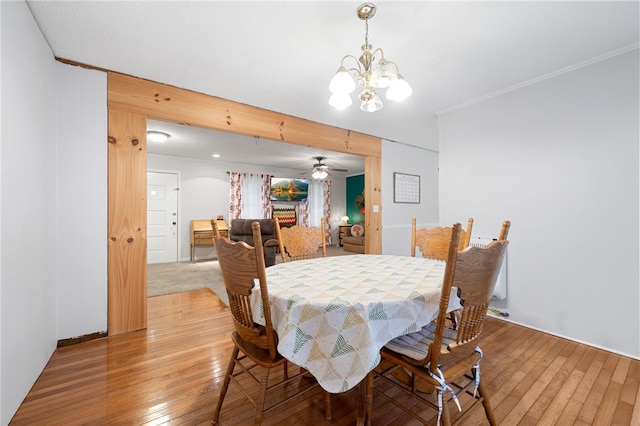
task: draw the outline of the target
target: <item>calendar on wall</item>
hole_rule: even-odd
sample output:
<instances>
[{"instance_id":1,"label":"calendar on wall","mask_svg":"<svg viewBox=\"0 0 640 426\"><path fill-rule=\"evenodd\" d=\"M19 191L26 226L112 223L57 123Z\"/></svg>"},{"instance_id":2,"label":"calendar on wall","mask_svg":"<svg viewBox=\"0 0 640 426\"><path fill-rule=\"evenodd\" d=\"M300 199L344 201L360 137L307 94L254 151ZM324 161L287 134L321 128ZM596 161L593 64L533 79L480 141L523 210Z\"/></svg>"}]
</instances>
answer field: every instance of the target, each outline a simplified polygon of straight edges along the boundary
<instances>
[{"instance_id":1,"label":"calendar on wall","mask_svg":"<svg viewBox=\"0 0 640 426\"><path fill-rule=\"evenodd\" d=\"M399 203L420 203L420 175L414 175L394 172L394 202Z\"/></svg>"}]
</instances>

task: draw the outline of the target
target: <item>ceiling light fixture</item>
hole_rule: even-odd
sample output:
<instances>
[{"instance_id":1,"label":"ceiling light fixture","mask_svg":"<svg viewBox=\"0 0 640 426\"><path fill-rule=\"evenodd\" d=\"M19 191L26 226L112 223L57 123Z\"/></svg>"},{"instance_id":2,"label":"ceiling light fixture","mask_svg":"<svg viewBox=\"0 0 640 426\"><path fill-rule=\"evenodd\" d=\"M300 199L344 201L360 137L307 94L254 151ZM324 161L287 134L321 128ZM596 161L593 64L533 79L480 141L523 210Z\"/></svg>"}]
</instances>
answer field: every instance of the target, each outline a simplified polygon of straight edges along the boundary
<instances>
[{"instance_id":1,"label":"ceiling light fixture","mask_svg":"<svg viewBox=\"0 0 640 426\"><path fill-rule=\"evenodd\" d=\"M383 102L374 90L387 88L386 98L395 101L401 101L409 97L412 93L412 89L406 80L402 77L396 64L385 59L381 47L372 51L373 47L368 41L368 20L374 16L376 11L376 6L371 3L362 3L357 10L357 15L360 19L365 21L365 43L361 47L362 53L359 59L352 55L346 55L342 58L340 67L330 83L329 89L332 93L328 103L337 109L343 109L351 105L352 101L349 94L355 90L357 86L364 86L358 97L362 100L360 107L361 111L374 112L383 108ZM347 58L353 59L357 67L347 69L344 64ZM376 53L380 53L380 59L372 71L372 67Z\"/></svg>"},{"instance_id":2,"label":"ceiling light fixture","mask_svg":"<svg viewBox=\"0 0 640 426\"><path fill-rule=\"evenodd\" d=\"M315 179L320 179L320 180L324 179L328 176L328 172L326 170L326 166L322 167L314 167L312 173L312 177Z\"/></svg>"},{"instance_id":3,"label":"ceiling light fixture","mask_svg":"<svg viewBox=\"0 0 640 426\"><path fill-rule=\"evenodd\" d=\"M147 131L147 138L151 141L157 143L162 143L168 140L171 136L170 134L164 132L156 131Z\"/></svg>"},{"instance_id":4,"label":"ceiling light fixture","mask_svg":"<svg viewBox=\"0 0 640 426\"><path fill-rule=\"evenodd\" d=\"M315 179L321 179L319 180L325 179L328 175L328 168L325 164L321 163L324 158L325 157L317 156L319 157L314 157L317 161L317 163L313 165L312 172L311 176Z\"/></svg>"}]
</instances>

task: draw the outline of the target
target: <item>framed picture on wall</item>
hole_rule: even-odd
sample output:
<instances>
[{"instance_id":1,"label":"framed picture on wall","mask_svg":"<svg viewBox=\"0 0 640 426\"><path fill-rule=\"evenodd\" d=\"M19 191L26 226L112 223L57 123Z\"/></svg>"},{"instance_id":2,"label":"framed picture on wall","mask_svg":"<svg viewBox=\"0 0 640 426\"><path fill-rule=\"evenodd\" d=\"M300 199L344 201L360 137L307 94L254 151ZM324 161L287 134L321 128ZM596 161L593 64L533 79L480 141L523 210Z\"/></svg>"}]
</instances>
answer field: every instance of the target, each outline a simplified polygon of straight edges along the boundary
<instances>
[{"instance_id":1,"label":"framed picture on wall","mask_svg":"<svg viewBox=\"0 0 640 426\"><path fill-rule=\"evenodd\" d=\"M394 203L413 203L417 204L420 203L420 176L416 175L394 172Z\"/></svg>"}]
</instances>

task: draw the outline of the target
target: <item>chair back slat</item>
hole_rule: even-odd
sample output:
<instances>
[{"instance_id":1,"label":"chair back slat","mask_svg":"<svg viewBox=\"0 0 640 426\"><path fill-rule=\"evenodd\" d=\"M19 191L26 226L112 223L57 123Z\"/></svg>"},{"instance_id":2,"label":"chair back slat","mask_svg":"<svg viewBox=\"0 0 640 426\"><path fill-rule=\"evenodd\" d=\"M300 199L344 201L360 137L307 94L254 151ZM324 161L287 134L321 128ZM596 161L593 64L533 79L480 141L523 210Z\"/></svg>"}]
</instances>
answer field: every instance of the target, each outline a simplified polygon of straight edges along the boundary
<instances>
[{"instance_id":1,"label":"chair back slat","mask_svg":"<svg viewBox=\"0 0 640 426\"><path fill-rule=\"evenodd\" d=\"M244 242L233 242L227 238L216 236L214 240L217 255L229 301L235 329L239 336L261 348L268 349L271 357L275 360L277 340L271 320L270 309L265 309L264 313L265 321L265 326L254 323L250 296L257 278L259 282L263 307L269 307L264 257L262 245L258 244L254 247L250 246ZM258 222L253 222L252 227L254 241L260 241L260 226Z\"/></svg>"},{"instance_id":2,"label":"chair back slat","mask_svg":"<svg viewBox=\"0 0 640 426\"><path fill-rule=\"evenodd\" d=\"M428 258L445 261L447 260L452 231L452 227L416 228L416 218L413 216L411 227L411 256L416 257L416 246L424 258ZM462 250L469 245L474 219L469 217L466 230L462 230L459 238L458 249Z\"/></svg>"},{"instance_id":3,"label":"chair back slat","mask_svg":"<svg viewBox=\"0 0 640 426\"><path fill-rule=\"evenodd\" d=\"M276 230L279 242L282 261L311 259L316 257L319 249L322 249L322 256L326 257L325 231L324 228L324 218L321 218L321 227L317 228L297 225L281 228L278 220L276 220Z\"/></svg>"}]
</instances>

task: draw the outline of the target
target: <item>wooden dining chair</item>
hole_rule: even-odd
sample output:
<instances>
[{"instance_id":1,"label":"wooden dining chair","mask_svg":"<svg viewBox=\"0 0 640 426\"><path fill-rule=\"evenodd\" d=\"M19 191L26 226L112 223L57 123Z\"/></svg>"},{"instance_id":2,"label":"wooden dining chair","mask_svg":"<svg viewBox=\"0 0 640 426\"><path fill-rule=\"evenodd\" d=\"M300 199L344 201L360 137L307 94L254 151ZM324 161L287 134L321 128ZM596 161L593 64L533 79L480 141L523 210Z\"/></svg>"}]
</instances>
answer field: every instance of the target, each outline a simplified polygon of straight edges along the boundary
<instances>
[{"instance_id":1,"label":"wooden dining chair","mask_svg":"<svg viewBox=\"0 0 640 426\"><path fill-rule=\"evenodd\" d=\"M371 423L372 402L374 394L382 396L425 424L437 417L435 423L447 426L451 424L465 424L466 417L475 405L482 404L490 425L497 425L485 388L480 380L480 362L483 354L478 344L491 297L508 244L507 237L511 222L504 221L497 241L493 241L485 247L469 247L462 251L458 251L462 231L460 223L456 223L452 229L437 319L417 332L395 338L381 349L382 362L378 368L368 375L365 381L365 399L367 424ZM392 392L374 387L374 378L399 388L406 394L410 395L435 410L432 417L416 409L416 404L405 405L408 399L402 397L394 398ZM458 329L447 328L447 308L452 288L456 288L462 305ZM430 395L419 392L416 385L418 381L426 382L436 390ZM409 378L407 382L398 379L393 370L402 368ZM458 408L456 415L450 415L449 408L452 400ZM468 405L463 412L460 408L460 403Z\"/></svg>"},{"instance_id":2,"label":"wooden dining chair","mask_svg":"<svg viewBox=\"0 0 640 426\"><path fill-rule=\"evenodd\" d=\"M452 227L420 228L416 228L416 218L413 216L411 227L411 256L415 258L417 246L424 258L434 259L443 261L447 260L452 231ZM466 230L461 230L460 240L458 250L462 250L469 245L474 219L469 217ZM453 327L456 328L457 312L450 312L450 319Z\"/></svg>"},{"instance_id":3,"label":"wooden dining chair","mask_svg":"<svg viewBox=\"0 0 640 426\"><path fill-rule=\"evenodd\" d=\"M235 329L231 336L234 346L214 413L212 423L217 424L224 399L231 381L236 385L255 407L254 425L259 425L264 414L289 402L301 394L317 387L317 383L304 378L307 374L305 370L293 376L288 375L286 359L277 350L277 335L272 324L264 257L262 244L252 247L244 242L233 242L225 237L213 237L219 263L229 300L229 304ZM258 279L264 311L265 326L254 323L250 297L256 279ZM309 381L308 386L300 386L299 392L285 392L288 385L299 380ZM279 389L284 396L277 402L270 401L270 405L266 407L267 394ZM270 373L276 367L283 367L282 379L274 381L268 377ZM325 391L325 407L327 420L331 418L330 394ZM252 225L254 241L260 241L260 225L255 221ZM248 385L258 385L257 397L253 398ZM250 380L239 378L244 373ZM259 372L263 373L258 377Z\"/></svg>"},{"instance_id":4,"label":"wooden dining chair","mask_svg":"<svg viewBox=\"0 0 640 426\"><path fill-rule=\"evenodd\" d=\"M413 216L411 227L411 256L416 257L416 246L424 258L428 258L445 261L447 259L452 227L416 228L416 218ZM459 251L469 246L474 219L469 217L466 230L461 231Z\"/></svg>"},{"instance_id":5,"label":"wooden dining chair","mask_svg":"<svg viewBox=\"0 0 640 426\"><path fill-rule=\"evenodd\" d=\"M321 217L321 224L320 228L311 227L296 225L289 227L281 227L278 220L276 218L276 232L279 243L282 262L309 259L315 258L318 253L318 249L321 248L321 256L326 258L325 227L324 217Z\"/></svg>"}]
</instances>

